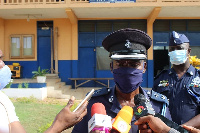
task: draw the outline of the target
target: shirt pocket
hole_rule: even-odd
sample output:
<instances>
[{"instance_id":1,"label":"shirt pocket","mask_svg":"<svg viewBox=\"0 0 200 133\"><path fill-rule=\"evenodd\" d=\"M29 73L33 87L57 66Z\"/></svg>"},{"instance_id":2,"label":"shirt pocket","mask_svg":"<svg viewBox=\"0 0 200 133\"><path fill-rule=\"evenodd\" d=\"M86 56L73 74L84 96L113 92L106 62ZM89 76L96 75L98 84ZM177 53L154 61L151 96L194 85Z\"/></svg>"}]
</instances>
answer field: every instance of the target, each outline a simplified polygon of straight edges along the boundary
<instances>
[{"instance_id":1,"label":"shirt pocket","mask_svg":"<svg viewBox=\"0 0 200 133\"><path fill-rule=\"evenodd\" d=\"M190 98L185 98L183 103L186 103L184 104L183 105L183 109L185 109L190 112L196 112L198 109L198 104L194 98L193 99L191 95Z\"/></svg>"}]
</instances>

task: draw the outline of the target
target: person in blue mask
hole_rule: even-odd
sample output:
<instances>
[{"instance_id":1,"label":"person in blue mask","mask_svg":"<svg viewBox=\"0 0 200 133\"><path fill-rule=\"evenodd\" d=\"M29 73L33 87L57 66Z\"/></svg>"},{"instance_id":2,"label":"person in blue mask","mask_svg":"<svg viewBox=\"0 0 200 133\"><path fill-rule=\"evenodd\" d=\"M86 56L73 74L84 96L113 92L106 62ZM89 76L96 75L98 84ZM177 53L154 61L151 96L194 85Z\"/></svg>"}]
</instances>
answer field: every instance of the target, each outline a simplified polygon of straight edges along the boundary
<instances>
[{"instance_id":1,"label":"person in blue mask","mask_svg":"<svg viewBox=\"0 0 200 133\"><path fill-rule=\"evenodd\" d=\"M163 71L155 77L154 83L153 90L166 96L169 100L169 107L173 121L180 125L185 125L192 126L196 128L200 128L200 81L199 74L200 76L200 71L195 68L190 64L189 59L191 49L189 45L189 41L187 37L183 34L180 34L174 31L173 31L170 39L169 48L169 54L170 61L172 65L172 68Z\"/></svg>"},{"instance_id":2,"label":"person in blue mask","mask_svg":"<svg viewBox=\"0 0 200 133\"><path fill-rule=\"evenodd\" d=\"M88 133L88 122L91 118L91 108L94 103L100 102L105 106L107 115L113 118L117 117L116 116L123 106L129 106L134 107L135 105L134 100L134 96L140 93L144 95L150 102L156 113L159 113L168 118L171 119L171 117L167 106L168 102L167 98L163 95L160 94L153 91L148 91L142 88L141 84L143 81L143 75L146 71L147 65L146 58L147 60L147 50L152 46L152 41L150 37L144 32L138 29L126 28L127 29L122 29L111 33L103 40L102 44L105 50L110 51L110 60L111 58L110 68L114 78L115 86L111 88L103 88L95 91L92 97L89 102L87 109L88 113L83 119L83 120L74 127L72 133ZM141 128L134 124L136 119L133 116L131 123L131 128L129 133L137 133Z\"/></svg>"},{"instance_id":3,"label":"person in blue mask","mask_svg":"<svg viewBox=\"0 0 200 133\"><path fill-rule=\"evenodd\" d=\"M11 78L11 72L10 68L6 65L4 64L3 59L3 54L1 50L0 51L0 133L26 133L26 132L20 122L19 119L16 114L14 105L13 104L11 101L1 90L2 89L10 82ZM84 116L87 114L87 110L86 108L88 103L87 101L75 112L71 112L70 109L73 105L75 100L75 97L72 96L67 105L57 114L53 123L45 132L46 133L59 133L63 131L68 128L72 127L73 126L77 123L82 120L83 116Z\"/></svg>"}]
</instances>

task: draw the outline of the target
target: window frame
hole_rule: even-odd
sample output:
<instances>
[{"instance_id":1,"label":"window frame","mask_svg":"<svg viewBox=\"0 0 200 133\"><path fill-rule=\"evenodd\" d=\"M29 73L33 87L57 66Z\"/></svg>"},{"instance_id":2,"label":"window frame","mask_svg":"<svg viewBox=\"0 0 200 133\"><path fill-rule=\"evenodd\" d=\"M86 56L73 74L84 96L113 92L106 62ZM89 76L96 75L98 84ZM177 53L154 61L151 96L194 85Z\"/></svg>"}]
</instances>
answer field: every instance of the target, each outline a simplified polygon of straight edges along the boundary
<instances>
[{"instance_id":1,"label":"window frame","mask_svg":"<svg viewBox=\"0 0 200 133\"><path fill-rule=\"evenodd\" d=\"M33 34L13 34L15 35L10 35L10 59L34 59L35 57L35 45L34 40L35 38ZM18 56L12 56L12 51L11 53L12 49L12 38L19 38L20 42L20 55ZM24 55L24 49L23 51L24 47L24 37L31 37L32 49L32 55Z\"/></svg>"}]
</instances>

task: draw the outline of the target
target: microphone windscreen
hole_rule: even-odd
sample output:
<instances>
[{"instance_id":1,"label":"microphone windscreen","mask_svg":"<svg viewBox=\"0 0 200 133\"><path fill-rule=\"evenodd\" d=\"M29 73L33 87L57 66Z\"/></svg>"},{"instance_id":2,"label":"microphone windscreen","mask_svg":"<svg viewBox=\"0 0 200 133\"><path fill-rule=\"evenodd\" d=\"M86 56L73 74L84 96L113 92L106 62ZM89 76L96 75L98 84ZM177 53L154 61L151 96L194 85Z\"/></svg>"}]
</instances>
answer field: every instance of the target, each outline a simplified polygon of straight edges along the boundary
<instances>
[{"instance_id":1,"label":"microphone windscreen","mask_svg":"<svg viewBox=\"0 0 200 133\"><path fill-rule=\"evenodd\" d=\"M91 108L91 118L95 113L98 114L106 115L106 113L105 106L101 103L94 103Z\"/></svg>"},{"instance_id":2,"label":"microphone windscreen","mask_svg":"<svg viewBox=\"0 0 200 133\"><path fill-rule=\"evenodd\" d=\"M135 95L134 97L134 101L135 105L138 105L142 103L140 102L146 102L146 99L144 95L139 93L140 94Z\"/></svg>"},{"instance_id":3,"label":"microphone windscreen","mask_svg":"<svg viewBox=\"0 0 200 133\"><path fill-rule=\"evenodd\" d=\"M122 119L128 123L130 123L132 119L133 115L133 108L129 106L123 106L122 108L117 115L117 116L122 118Z\"/></svg>"}]
</instances>

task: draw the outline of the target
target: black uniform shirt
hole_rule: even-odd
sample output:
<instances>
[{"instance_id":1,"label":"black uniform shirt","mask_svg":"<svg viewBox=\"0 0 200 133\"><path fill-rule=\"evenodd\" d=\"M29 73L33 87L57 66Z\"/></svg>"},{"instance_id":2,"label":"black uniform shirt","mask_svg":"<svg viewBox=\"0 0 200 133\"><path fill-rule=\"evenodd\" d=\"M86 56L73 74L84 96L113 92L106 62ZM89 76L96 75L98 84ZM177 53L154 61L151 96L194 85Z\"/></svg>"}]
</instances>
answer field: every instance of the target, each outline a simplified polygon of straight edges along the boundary
<instances>
[{"instance_id":1,"label":"black uniform shirt","mask_svg":"<svg viewBox=\"0 0 200 133\"><path fill-rule=\"evenodd\" d=\"M195 69L191 64L190 66L186 73L179 79L178 76L173 68L172 68L168 70L164 70L155 78L153 90L166 96L169 100L169 107L171 114L172 120L178 124L182 124L188 121L200 113L200 108L199 104L200 100L199 101L200 93L200 85L199 70Z\"/></svg>"},{"instance_id":2,"label":"black uniform shirt","mask_svg":"<svg viewBox=\"0 0 200 133\"><path fill-rule=\"evenodd\" d=\"M75 126L72 132L73 133L88 133L88 122L91 118L91 108L93 104L99 102L103 104L105 106L107 115L113 117L111 118L115 118L117 114L121 109L122 108L117 99L116 98L115 92L115 88L105 88L95 91L94 95L93 96L90 100L88 105L87 108L88 113L87 114L83 119L81 122L76 125ZM140 86L140 92L145 95L146 98L149 99L156 113L161 113L164 104L166 104L168 102L166 97L162 95L152 91L148 91L143 89ZM135 117L133 117L131 123L131 128L129 132L130 133L138 133L138 126L134 125L135 119ZM166 108L166 111L165 116L171 120L171 117L168 108Z\"/></svg>"}]
</instances>

